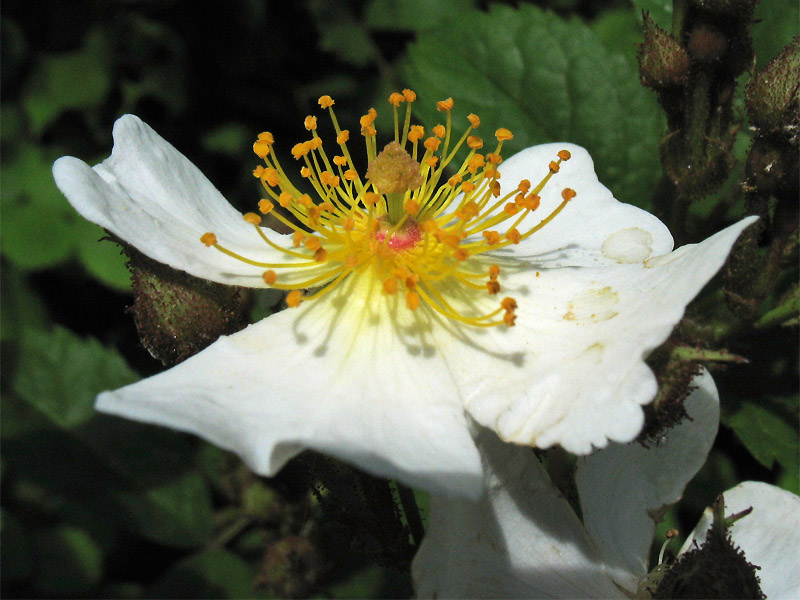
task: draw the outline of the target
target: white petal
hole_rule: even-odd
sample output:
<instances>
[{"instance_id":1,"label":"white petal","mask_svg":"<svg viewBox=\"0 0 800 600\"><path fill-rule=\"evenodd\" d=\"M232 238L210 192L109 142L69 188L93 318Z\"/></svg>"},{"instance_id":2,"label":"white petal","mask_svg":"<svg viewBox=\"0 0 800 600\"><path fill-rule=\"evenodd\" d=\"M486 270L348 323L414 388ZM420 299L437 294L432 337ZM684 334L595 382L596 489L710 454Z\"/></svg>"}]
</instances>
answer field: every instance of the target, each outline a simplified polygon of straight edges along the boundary
<instances>
[{"instance_id":1,"label":"white petal","mask_svg":"<svg viewBox=\"0 0 800 600\"><path fill-rule=\"evenodd\" d=\"M614 265L623 262L640 262L647 258L671 252L673 240L666 226L654 216L641 209L617 201L609 190L598 181L592 159L586 150L572 144L556 143L535 146L515 154L500 165L502 191L506 193L515 187L521 179L528 179L535 186L549 171L549 162L555 159L559 150L566 149L572 156L551 179L540 194L541 200L539 208L528 216L518 230L523 233L547 217L562 201L561 191L565 188L572 188L577 194L555 218L523 243L507 247L502 253L520 257L545 267Z\"/></svg>"},{"instance_id":2,"label":"white petal","mask_svg":"<svg viewBox=\"0 0 800 600\"><path fill-rule=\"evenodd\" d=\"M404 308L392 312L389 305L400 297L386 297L370 285L381 284L369 276L351 277L324 298L276 314L230 337L223 337L201 353L159 375L118 390L99 395L97 407L103 411L192 432L241 455L255 472L271 476L302 448L313 448L354 463L374 474L400 478L411 485L447 493L476 496L481 490L480 461L443 355L434 348L421 344L402 319L410 312Z\"/></svg>"},{"instance_id":3,"label":"white petal","mask_svg":"<svg viewBox=\"0 0 800 600\"><path fill-rule=\"evenodd\" d=\"M531 449L502 443L493 432L482 429L475 438L484 460L486 495L478 501L432 497L426 536L412 564L412 573L418 598L605 598L624 597L607 576L596 552L574 512L552 483Z\"/></svg>"},{"instance_id":4,"label":"white petal","mask_svg":"<svg viewBox=\"0 0 800 600\"><path fill-rule=\"evenodd\" d=\"M619 585L636 593L638 578L649 572L649 553L657 522L665 510L680 499L687 484L705 462L716 435L719 422L719 397L709 372L704 371L692 381L696 388L684 402L689 418L667 432L657 445L646 448L635 442L625 445L614 444L589 456L578 458L576 481L580 498L584 523L612 577Z\"/></svg>"},{"instance_id":5,"label":"white petal","mask_svg":"<svg viewBox=\"0 0 800 600\"><path fill-rule=\"evenodd\" d=\"M113 151L108 159L93 168L73 157L63 157L54 163L53 172L58 187L81 215L111 232L155 260L199 277L223 283L257 287L265 287L261 274L266 270L236 260L202 244L199 239L205 232L214 232L223 246L258 262L291 262L281 253L271 248L260 238L253 225L246 223L239 212L231 206L201 172L184 156L137 117L127 114L115 122ZM284 247L292 245L288 238L264 228L264 233Z\"/></svg>"},{"instance_id":6,"label":"white petal","mask_svg":"<svg viewBox=\"0 0 800 600\"><path fill-rule=\"evenodd\" d=\"M587 454L611 441L627 442L635 438L644 422L641 405L652 401L657 389L655 377L643 361L650 351L662 343L682 317L686 306L722 265L738 234L754 220L746 219L696 245L689 245L641 264L616 264L607 267L504 270L501 274L502 290L518 300L516 327L487 332L480 341L485 352L505 353L510 359L493 367L490 373L475 367L478 360L462 359L462 367L453 366L470 414L480 423L497 431L504 440L545 448L558 443L572 453Z\"/></svg>"},{"instance_id":7,"label":"white petal","mask_svg":"<svg viewBox=\"0 0 800 600\"><path fill-rule=\"evenodd\" d=\"M725 515L729 516L752 507L753 512L734 523L730 529L732 542L744 551L746 559L752 564L762 567L756 574L760 577L762 592L770 599L795 599L800 597L800 524L800 497L777 487L762 482L746 481L724 493ZM695 543L702 545L713 520L712 512L709 507L680 551L685 552Z\"/></svg>"}]
</instances>

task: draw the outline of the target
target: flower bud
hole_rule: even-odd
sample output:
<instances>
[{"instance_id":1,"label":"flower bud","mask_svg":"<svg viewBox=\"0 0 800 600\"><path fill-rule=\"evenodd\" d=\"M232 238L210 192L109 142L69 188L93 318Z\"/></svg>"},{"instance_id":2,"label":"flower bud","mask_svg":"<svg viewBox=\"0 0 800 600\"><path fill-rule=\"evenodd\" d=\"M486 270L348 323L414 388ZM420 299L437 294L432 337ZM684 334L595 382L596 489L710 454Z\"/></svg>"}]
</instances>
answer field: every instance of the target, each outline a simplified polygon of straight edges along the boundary
<instances>
[{"instance_id":1,"label":"flower bud","mask_svg":"<svg viewBox=\"0 0 800 600\"><path fill-rule=\"evenodd\" d=\"M637 56L639 64L639 69L643 85L653 88L664 88L682 85L688 79L690 63L689 55L677 39L664 30L657 26L646 11L643 15L643 28L644 42L640 44Z\"/></svg>"},{"instance_id":2,"label":"flower bud","mask_svg":"<svg viewBox=\"0 0 800 600\"><path fill-rule=\"evenodd\" d=\"M752 124L762 130L781 130L787 133L793 132L797 136L797 129L800 123L800 37L797 37L762 70L751 79L746 88L745 100L749 116Z\"/></svg>"}]
</instances>

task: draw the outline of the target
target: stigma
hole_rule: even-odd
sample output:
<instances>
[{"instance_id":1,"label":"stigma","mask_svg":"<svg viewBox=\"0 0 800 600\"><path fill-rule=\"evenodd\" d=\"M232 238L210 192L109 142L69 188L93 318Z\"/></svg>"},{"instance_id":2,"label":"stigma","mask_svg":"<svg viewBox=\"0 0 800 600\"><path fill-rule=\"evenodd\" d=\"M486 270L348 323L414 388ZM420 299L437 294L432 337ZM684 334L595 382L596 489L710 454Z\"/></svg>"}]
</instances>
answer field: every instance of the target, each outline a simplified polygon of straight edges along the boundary
<instances>
[{"instance_id":1,"label":"stigma","mask_svg":"<svg viewBox=\"0 0 800 600\"><path fill-rule=\"evenodd\" d=\"M501 190L499 169L503 144L514 137L505 127L495 130L492 151L484 152L484 139L476 134L481 119L470 113L459 135L454 133L452 97L436 103L443 120L428 132L420 125L411 124L412 107L417 95L409 89L389 95L394 117L394 138L379 151L375 123L377 112L373 107L360 119L357 133L363 140L369 168L360 175L350 153L351 132L339 125L330 95L319 98L319 107L328 113L335 133L335 143L326 148L317 131L317 116L308 116L303 122L311 137L290 149L305 185L295 186L274 151L274 137L269 131L259 134L252 150L264 162L252 172L261 182L266 195L258 202L258 211L244 214L264 243L285 257L285 262L268 263L234 253L212 231L202 235L201 243L261 270L265 285L288 292L286 299L289 308L324 297L351 277L372 277L381 296L401 295L406 311L426 310L473 327L514 326L518 301L511 297L501 298L501 268L491 260L492 252L522 242L555 218L575 195L573 189L562 189L562 203L529 228L522 227L528 214L539 209L541 191L571 154L562 149L549 164L548 173L535 185L524 179L506 193ZM262 230L262 217L269 214L293 232L284 245L275 242ZM472 313L458 306L487 306L483 303L455 301L465 290L470 294L497 298L489 310ZM290 268L293 277L281 277ZM305 269L308 277L296 276Z\"/></svg>"}]
</instances>

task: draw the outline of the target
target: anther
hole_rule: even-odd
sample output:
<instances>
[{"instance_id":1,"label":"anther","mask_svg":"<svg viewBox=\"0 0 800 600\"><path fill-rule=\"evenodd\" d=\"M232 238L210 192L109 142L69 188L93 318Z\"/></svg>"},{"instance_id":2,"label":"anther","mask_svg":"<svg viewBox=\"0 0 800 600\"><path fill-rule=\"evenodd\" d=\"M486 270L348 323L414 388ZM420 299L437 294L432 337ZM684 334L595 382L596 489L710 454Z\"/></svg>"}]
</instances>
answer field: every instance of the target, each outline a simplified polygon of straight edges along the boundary
<instances>
[{"instance_id":1,"label":"anther","mask_svg":"<svg viewBox=\"0 0 800 600\"><path fill-rule=\"evenodd\" d=\"M401 103L405 102L405 98L402 93L395 92L389 95L388 102L397 108Z\"/></svg>"},{"instance_id":2,"label":"anther","mask_svg":"<svg viewBox=\"0 0 800 600\"><path fill-rule=\"evenodd\" d=\"M286 300L287 306L291 308L295 308L299 306L302 301L302 293L298 290L293 290L287 295Z\"/></svg>"},{"instance_id":3,"label":"anther","mask_svg":"<svg viewBox=\"0 0 800 600\"><path fill-rule=\"evenodd\" d=\"M505 128L499 128L495 133L495 137L500 141L505 141L513 139L513 135L511 131Z\"/></svg>"},{"instance_id":4,"label":"anther","mask_svg":"<svg viewBox=\"0 0 800 600\"><path fill-rule=\"evenodd\" d=\"M414 102L416 99L416 93L409 89L403 89L402 93L407 102Z\"/></svg>"},{"instance_id":5,"label":"anther","mask_svg":"<svg viewBox=\"0 0 800 600\"><path fill-rule=\"evenodd\" d=\"M407 308L411 310L415 310L419 307L420 301L419 294L409 289L406 293L406 304Z\"/></svg>"},{"instance_id":6,"label":"anther","mask_svg":"<svg viewBox=\"0 0 800 600\"><path fill-rule=\"evenodd\" d=\"M262 220L260 216L252 212L249 212L243 215L243 219L247 222L257 226L261 223Z\"/></svg>"},{"instance_id":7,"label":"anther","mask_svg":"<svg viewBox=\"0 0 800 600\"><path fill-rule=\"evenodd\" d=\"M277 273L273 270L268 270L263 272L262 278L267 285L271 285L275 283L277 279Z\"/></svg>"},{"instance_id":8,"label":"anther","mask_svg":"<svg viewBox=\"0 0 800 600\"><path fill-rule=\"evenodd\" d=\"M558 173L560 169L559 165L556 161L551 161L549 164L549 168L550 172L554 173Z\"/></svg>"},{"instance_id":9,"label":"anther","mask_svg":"<svg viewBox=\"0 0 800 600\"><path fill-rule=\"evenodd\" d=\"M207 232L202 235L200 239L201 242L208 247L212 246L217 244L217 238L215 234L210 232Z\"/></svg>"},{"instance_id":10,"label":"anther","mask_svg":"<svg viewBox=\"0 0 800 600\"><path fill-rule=\"evenodd\" d=\"M477 114L476 116L473 112L467 116L467 117L473 129L479 127L480 123L480 119Z\"/></svg>"},{"instance_id":11,"label":"anther","mask_svg":"<svg viewBox=\"0 0 800 600\"><path fill-rule=\"evenodd\" d=\"M437 110L442 111L448 111L452 109L454 105L453 97L442 101L437 102Z\"/></svg>"},{"instance_id":12,"label":"anther","mask_svg":"<svg viewBox=\"0 0 800 600\"><path fill-rule=\"evenodd\" d=\"M577 195L575 191L574 190L569 188L566 188L562 190L562 197L565 201L569 201Z\"/></svg>"},{"instance_id":13,"label":"anther","mask_svg":"<svg viewBox=\"0 0 800 600\"><path fill-rule=\"evenodd\" d=\"M305 117L304 121L304 125L306 129L311 131L316 130L317 126L317 117L309 115Z\"/></svg>"},{"instance_id":14,"label":"anther","mask_svg":"<svg viewBox=\"0 0 800 600\"><path fill-rule=\"evenodd\" d=\"M319 98L318 102L321 108L325 109L329 108L334 105L334 100L328 95L324 95Z\"/></svg>"},{"instance_id":15,"label":"anther","mask_svg":"<svg viewBox=\"0 0 800 600\"><path fill-rule=\"evenodd\" d=\"M557 154L558 157L565 161L569 160L571 158L571 154L569 151L562 149Z\"/></svg>"},{"instance_id":16,"label":"anther","mask_svg":"<svg viewBox=\"0 0 800 600\"><path fill-rule=\"evenodd\" d=\"M262 214L267 214L271 212L274 208L274 204L270 200L266 199L261 199L258 204L259 210Z\"/></svg>"}]
</instances>

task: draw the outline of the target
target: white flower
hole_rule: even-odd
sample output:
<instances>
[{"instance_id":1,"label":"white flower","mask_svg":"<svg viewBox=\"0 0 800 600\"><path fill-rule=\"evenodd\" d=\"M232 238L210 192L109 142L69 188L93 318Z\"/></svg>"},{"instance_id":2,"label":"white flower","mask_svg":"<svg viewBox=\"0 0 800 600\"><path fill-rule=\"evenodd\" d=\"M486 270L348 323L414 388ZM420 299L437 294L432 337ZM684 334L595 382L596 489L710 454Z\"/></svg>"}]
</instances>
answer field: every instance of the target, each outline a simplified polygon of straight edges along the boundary
<instances>
[{"instance_id":1,"label":"white flower","mask_svg":"<svg viewBox=\"0 0 800 600\"><path fill-rule=\"evenodd\" d=\"M432 496L427 535L411 566L418 597L569 598L617 598L646 597L649 556L656 525L662 511L680 499L686 485L704 462L713 442L719 422L718 395L711 376L704 372L693 381L697 387L684 403L691 420L686 420L666 433L655 446L613 444L587 457L578 457L576 483L582 522L555 486L531 450L503 443L490 431L483 429L476 438L484 459L486 495L479 501ZM752 506L754 511L731 526L732 542L743 550L749 562L762 567L758 574L766 597L796 598L800 593L797 561L800 556L800 497L766 484L746 482L724 493L726 516ZM681 552L689 548L694 537L701 543L712 518L708 511Z\"/></svg>"},{"instance_id":2,"label":"white flower","mask_svg":"<svg viewBox=\"0 0 800 600\"><path fill-rule=\"evenodd\" d=\"M326 154L313 117L305 119L312 139L291 149L316 200L296 189L275 156L272 134L262 133L253 149L267 164L253 172L265 185L260 212L273 214L284 204L295 235L282 235L259 225L260 215L236 211L194 165L138 118L126 115L116 122L112 157L92 168L74 157L59 158L53 169L57 185L80 213L157 261L219 283L289 290L290 307L215 343L199 354L161 374L98 397L98 410L192 432L241 455L255 472L270 476L302 449L310 447L354 463L369 471L429 489L476 496L482 487L480 459L469 431L469 418L497 431L504 440L542 447L558 444L577 454L637 436L643 421L641 408L655 396L657 382L642 358L666 339L687 304L720 267L739 233L752 221L745 220L698 244L672 251L673 241L665 226L652 215L617 201L597 180L587 151L567 143L530 147L497 166L501 146L512 134L500 128L494 153L477 154L483 141L471 134L479 121L473 114L459 143L451 142L451 100L438 104L447 121L423 142L421 128L401 126L396 135L416 165L410 173L392 165L363 179L355 170L343 131L334 118L339 155ZM369 159L376 163L374 109L360 121ZM459 145L468 146L466 160L449 179L443 173ZM411 93L391 96L396 111L401 100L414 100ZM331 99L323 96L319 103L333 116Z\"/></svg>"}]
</instances>

